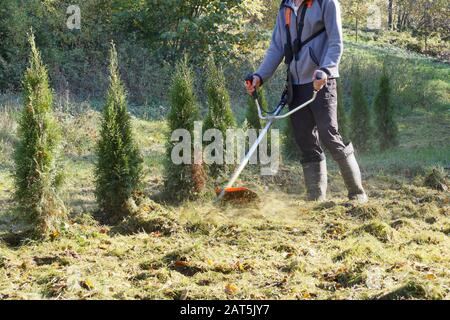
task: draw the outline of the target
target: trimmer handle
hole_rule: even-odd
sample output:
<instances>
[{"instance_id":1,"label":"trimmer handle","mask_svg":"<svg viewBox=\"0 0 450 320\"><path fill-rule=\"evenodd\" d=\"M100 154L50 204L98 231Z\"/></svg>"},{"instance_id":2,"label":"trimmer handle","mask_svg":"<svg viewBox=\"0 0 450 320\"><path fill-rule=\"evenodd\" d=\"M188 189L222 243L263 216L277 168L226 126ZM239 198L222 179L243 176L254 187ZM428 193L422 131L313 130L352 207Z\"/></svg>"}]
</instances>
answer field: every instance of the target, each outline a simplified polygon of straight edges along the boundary
<instances>
[{"instance_id":1,"label":"trimmer handle","mask_svg":"<svg viewBox=\"0 0 450 320\"><path fill-rule=\"evenodd\" d=\"M318 70L315 74L315 80L321 80L325 79L327 75L326 74L324 71L320 70ZM316 90L314 87L314 92L318 92L321 90Z\"/></svg>"},{"instance_id":2,"label":"trimmer handle","mask_svg":"<svg viewBox=\"0 0 450 320\"><path fill-rule=\"evenodd\" d=\"M322 80L324 79L326 74L325 73L324 71L320 70L317 73L316 71L315 79L318 80Z\"/></svg>"},{"instance_id":3,"label":"trimmer handle","mask_svg":"<svg viewBox=\"0 0 450 320\"><path fill-rule=\"evenodd\" d=\"M253 82L254 76L254 74L250 74L246 76L245 81L247 85L247 86L251 86ZM254 99L258 99L258 94L256 89L255 87L254 93L253 91L252 96Z\"/></svg>"}]
</instances>

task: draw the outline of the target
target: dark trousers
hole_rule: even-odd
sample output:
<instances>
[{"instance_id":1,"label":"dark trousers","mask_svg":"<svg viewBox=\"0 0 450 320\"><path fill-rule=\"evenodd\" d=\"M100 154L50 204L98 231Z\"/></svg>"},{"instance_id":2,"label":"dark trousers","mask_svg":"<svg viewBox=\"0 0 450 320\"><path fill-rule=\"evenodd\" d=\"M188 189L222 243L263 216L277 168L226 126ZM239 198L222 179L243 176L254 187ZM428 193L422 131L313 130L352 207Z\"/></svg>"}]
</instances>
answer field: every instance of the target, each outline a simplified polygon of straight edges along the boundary
<instances>
[{"instance_id":1,"label":"dark trousers","mask_svg":"<svg viewBox=\"0 0 450 320\"><path fill-rule=\"evenodd\" d=\"M294 130L295 138L302 154L301 163L319 162L325 159L325 155L320 143L330 152L334 160L338 161L345 158L353 152L351 145L345 145L338 129L337 112L337 83L336 79L329 79L326 86L319 92L314 102L307 107L292 115L291 119ZM291 110L312 98L313 92L313 83L301 85L295 85L293 102L290 107Z\"/></svg>"}]
</instances>

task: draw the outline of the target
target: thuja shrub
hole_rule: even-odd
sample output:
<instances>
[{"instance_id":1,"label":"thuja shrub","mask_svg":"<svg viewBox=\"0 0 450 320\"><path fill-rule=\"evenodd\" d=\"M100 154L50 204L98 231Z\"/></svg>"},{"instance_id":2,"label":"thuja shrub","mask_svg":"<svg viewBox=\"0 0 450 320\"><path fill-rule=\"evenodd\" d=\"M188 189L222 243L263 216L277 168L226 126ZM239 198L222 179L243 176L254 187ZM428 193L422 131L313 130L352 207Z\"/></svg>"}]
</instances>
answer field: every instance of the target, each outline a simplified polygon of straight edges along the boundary
<instances>
[{"instance_id":1,"label":"thuja shrub","mask_svg":"<svg viewBox=\"0 0 450 320\"><path fill-rule=\"evenodd\" d=\"M215 64L214 60L211 56L207 65L207 73L205 89L207 95L208 109L208 113L204 125L204 131L211 129L216 129L220 131L224 140L226 137L226 131L235 127L236 123L231 107L230 96L225 83L225 77L222 69ZM224 174L228 171L228 166L225 164L218 164L214 163L209 165L209 173L212 178L217 178Z\"/></svg>"},{"instance_id":2,"label":"thuja shrub","mask_svg":"<svg viewBox=\"0 0 450 320\"><path fill-rule=\"evenodd\" d=\"M202 161L195 163L195 157L193 145L191 144L190 150L184 150L176 156L189 158L187 162L178 164L173 161L172 154L175 146L181 141L172 141L172 133L178 129L183 129L189 132L192 138L194 131L194 122L199 120L199 108L197 99L194 90L194 79L193 72L189 66L188 60L185 56L176 66L170 90L170 100L171 108L168 117L169 135L167 138L167 154L165 164L165 175L164 182L165 195L168 200L179 202L196 199L202 196L206 183L206 176ZM190 154L183 154L187 152Z\"/></svg>"},{"instance_id":3,"label":"thuja shrub","mask_svg":"<svg viewBox=\"0 0 450 320\"><path fill-rule=\"evenodd\" d=\"M337 82L337 86L338 106L337 112L338 114L338 123L339 131L345 141L349 141L348 140L350 136L350 130L348 116L346 111L345 102L345 97L344 82L343 82L340 77Z\"/></svg>"},{"instance_id":4,"label":"thuja shrub","mask_svg":"<svg viewBox=\"0 0 450 320\"><path fill-rule=\"evenodd\" d=\"M260 118L259 117L257 108L254 97L250 96L248 96L247 105L246 118L248 125L249 128L256 129L262 129L262 123ZM265 91L263 87L258 88L258 99L260 105L264 110L268 110L268 104L266 95Z\"/></svg>"},{"instance_id":5,"label":"thuja shrub","mask_svg":"<svg viewBox=\"0 0 450 320\"><path fill-rule=\"evenodd\" d=\"M62 179L59 163L61 134L53 113L53 94L49 84L47 69L43 63L40 53L36 46L34 35L30 33L28 40L31 50L29 57L29 65L25 72L23 80L24 100L24 107L19 122L18 134L19 140L14 153L15 167L14 177L15 183L15 197L20 213L32 224L34 234L44 237L58 230L66 215L66 210L63 203L58 195Z\"/></svg>"},{"instance_id":6,"label":"thuja shrub","mask_svg":"<svg viewBox=\"0 0 450 320\"><path fill-rule=\"evenodd\" d=\"M390 79L385 70L380 78L378 92L375 98L374 106L375 114L375 118L377 130L380 149L383 151L398 146L398 127L395 118L395 113L394 106L392 102L391 93L392 91L390 83Z\"/></svg>"},{"instance_id":7,"label":"thuja shrub","mask_svg":"<svg viewBox=\"0 0 450 320\"><path fill-rule=\"evenodd\" d=\"M97 148L98 157L95 174L96 178L96 195L100 210L107 218L108 222L115 223L128 216L134 214L137 208L136 199L142 188L143 160L133 134L131 118L127 109L126 94L124 86L120 78L117 52L113 43L111 45L110 54L109 77L110 82L103 113L100 138Z\"/></svg>"},{"instance_id":8,"label":"thuja shrub","mask_svg":"<svg viewBox=\"0 0 450 320\"><path fill-rule=\"evenodd\" d=\"M361 78L358 74L354 76L352 83L352 99L351 122L351 138L357 149L364 152L372 150L372 136L373 132L371 120L371 114L366 96L365 95Z\"/></svg>"}]
</instances>

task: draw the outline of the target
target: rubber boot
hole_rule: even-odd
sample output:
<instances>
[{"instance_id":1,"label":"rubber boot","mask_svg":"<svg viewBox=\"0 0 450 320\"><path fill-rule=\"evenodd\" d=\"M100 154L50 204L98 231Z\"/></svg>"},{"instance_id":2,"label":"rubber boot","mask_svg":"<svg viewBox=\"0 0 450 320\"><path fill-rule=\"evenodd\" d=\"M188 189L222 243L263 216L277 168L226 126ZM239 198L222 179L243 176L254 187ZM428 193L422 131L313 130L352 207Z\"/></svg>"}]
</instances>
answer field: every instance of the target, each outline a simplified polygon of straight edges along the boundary
<instances>
[{"instance_id":1,"label":"rubber boot","mask_svg":"<svg viewBox=\"0 0 450 320\"><path fill-rule=\"evenodd\" d=\"M314 162L302 164L306 188L309 201L322 201L326 200L327 184L327 171L326 160L319 162Z\"/></svg>"},{"instance_id":2,"label":"rubber boot","mask_svg":"<svg viewBox=\"0 0 450 320\"><path fill-rule=\"evenodd\" d=\"M362 181L360 169L354 154L353 152L344 158L336 161L340 168L341 174L348 190L348 196L350 200L355 200L361 203L365 203L369 200L367 196L362 185Z\"/></svg>"}]
</instances>

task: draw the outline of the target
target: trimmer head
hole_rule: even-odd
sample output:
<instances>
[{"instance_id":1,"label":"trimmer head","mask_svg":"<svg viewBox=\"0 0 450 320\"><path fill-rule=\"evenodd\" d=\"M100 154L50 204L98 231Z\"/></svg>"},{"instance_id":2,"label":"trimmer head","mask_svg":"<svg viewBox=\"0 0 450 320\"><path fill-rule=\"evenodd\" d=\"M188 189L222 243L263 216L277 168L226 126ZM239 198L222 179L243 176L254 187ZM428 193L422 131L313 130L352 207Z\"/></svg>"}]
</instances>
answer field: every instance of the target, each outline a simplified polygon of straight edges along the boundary
<instances>
[{"instance_id":1,"label":"trimmer head","mask_svg":"<svg viewBox=\"0 0 450 320\"><path fill-rule=\"evenodd\" d=\"M244 187L235 187L231 188L227 188L223 194L223 189L219 188L216 188L216 193L219 198L219 200L223 202L227 202L237 204L246 204L260 201L260 199L256 192Z\"/></svg>"}]
</instances>

